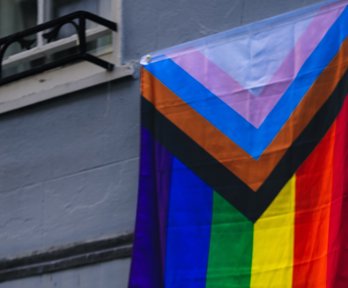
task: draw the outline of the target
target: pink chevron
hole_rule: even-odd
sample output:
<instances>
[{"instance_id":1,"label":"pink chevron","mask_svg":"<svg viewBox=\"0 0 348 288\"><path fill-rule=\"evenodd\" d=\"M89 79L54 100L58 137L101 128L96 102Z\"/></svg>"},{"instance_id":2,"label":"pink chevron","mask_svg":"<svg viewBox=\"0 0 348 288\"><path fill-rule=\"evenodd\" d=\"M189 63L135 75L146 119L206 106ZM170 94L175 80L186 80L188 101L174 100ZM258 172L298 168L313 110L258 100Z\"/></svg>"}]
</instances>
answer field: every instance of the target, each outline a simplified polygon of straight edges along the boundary
<instances>
[{"instance_id":1,"label":"pink chevron","mask_svg":"<svg viewBox=\"0 0 348 288\"><path fill-rule=\"evenodd\" d=\"M180 66L199 82L233 109L254 126L258 128L272 110L287 89L306 60L317 46L334 22L342 12L344 7L324 13L318 13L311 22L294 47L284 60L283 62L269 82L264 88L260 94L256 96L234 79L227 73L206 57L203 53L196 49L192 49L187 53L180 53L172 57L173 61Z\"/></svg>"}]
</instances>

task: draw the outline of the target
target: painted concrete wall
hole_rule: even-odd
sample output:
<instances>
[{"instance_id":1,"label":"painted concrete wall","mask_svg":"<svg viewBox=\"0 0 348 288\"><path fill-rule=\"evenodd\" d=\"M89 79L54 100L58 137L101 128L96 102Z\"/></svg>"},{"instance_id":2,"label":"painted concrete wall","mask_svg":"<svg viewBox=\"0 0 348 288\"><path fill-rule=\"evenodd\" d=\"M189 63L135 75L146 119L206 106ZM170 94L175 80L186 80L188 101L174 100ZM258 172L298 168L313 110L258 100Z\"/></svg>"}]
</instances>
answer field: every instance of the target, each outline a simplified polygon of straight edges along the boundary
<instances>
[{"instance_id":1,"label":"painted concrete wall","mask_svg":"<svg viewBox=\"0 0 348 288\"><path fill-rule=\"evenodd\" d=\"M16 280L0 284L0 288L67 288L102 288L106 287L119 288L127 287L127 276L131 259L126 260L123 260L105 263L93 266L88 266L80 269L64 271L52 274L46 274L42 276Z\"/></svg>"},{"instance_id":2,"label":"painted concrete wall","mask_svg":"<svg viewBox=\"0 0 348 288\"><path fill-rule=\"evenodd\" d=\"M51 247L104 237L132 231L135 217L138 163L139 129L139 80L128 78L76 93L0 116L0 258L18 256ZM146 53L268 17L320 1L310 0L175 0L124 0L124 16L123 31L124 61L136 61ZM129 259L84 268L0 284L0 288L59 287L125 287L128 275ZM98 277L90 277L96 271Z\"/></svg>"}]
</instances>

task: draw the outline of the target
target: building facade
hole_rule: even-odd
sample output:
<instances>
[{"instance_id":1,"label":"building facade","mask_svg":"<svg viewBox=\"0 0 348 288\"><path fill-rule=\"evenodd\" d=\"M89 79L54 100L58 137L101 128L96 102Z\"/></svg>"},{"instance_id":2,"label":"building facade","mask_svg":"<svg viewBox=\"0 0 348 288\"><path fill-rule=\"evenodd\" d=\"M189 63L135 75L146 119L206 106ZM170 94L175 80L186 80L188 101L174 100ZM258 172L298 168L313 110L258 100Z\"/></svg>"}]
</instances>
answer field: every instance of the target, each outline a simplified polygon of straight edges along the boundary
<instances>
[{"instance_id":1,"label":"building facade","mask_svg":"<svg viewBox=\"0 0 348 288\"><path fill-rule=\"evenodd\" d=\"M78 62L14 81L0 86L0 243L0 288L58 287L63 288L127 287L137 196L139 149L140 97L138 63L141 56L153 51L269 17L318 2L318 0L202 0L198 1L136 0L66 0L62 1L20 0L2 0L0 7L0 37L78 10L86 10L118 23L118 32L92 46L98 56L116 65L112 73L88 62ZM36 48L22 53L15 46L9 50L10 56L3 61L3 67L15 75L28 60L31 65L41 65L33 62L46 53L54 53L76 41L72 32L66 28L60 38L69 37L68 45L62 38L48 47L44 45L45 39L37 34ZM92 25L87 27L92 36L105 33Z\"/></svg>"}]
</instances>

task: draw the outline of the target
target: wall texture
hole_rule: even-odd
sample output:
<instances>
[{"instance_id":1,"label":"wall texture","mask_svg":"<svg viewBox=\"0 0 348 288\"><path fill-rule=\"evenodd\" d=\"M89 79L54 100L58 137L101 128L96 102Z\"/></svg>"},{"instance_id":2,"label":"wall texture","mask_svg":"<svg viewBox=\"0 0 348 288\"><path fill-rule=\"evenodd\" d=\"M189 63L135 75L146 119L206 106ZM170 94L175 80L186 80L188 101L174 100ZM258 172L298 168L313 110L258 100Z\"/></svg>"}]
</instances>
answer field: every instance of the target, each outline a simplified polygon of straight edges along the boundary
<instances>
[{"instance_id":1,"label":"wall texture","mask_svg":"<svg viewBox=\"0 0 348 288\"><path fill-rule=\"evenodd\" d=\"M127 78L9 113L0 116L0 258L11 258L63 245L102 238L132 231L135 217L138 164L139 128L139 84L137 79ZM122 26L123 34L124 61L136 61L146 53L275 15L320 1L310 0L176 0L124 0L123 11L124 22ZM35 277L2 283L0 288L59 287L85 287L126 287L130 260L127 259Z\"/></svg>"}]
</instances>

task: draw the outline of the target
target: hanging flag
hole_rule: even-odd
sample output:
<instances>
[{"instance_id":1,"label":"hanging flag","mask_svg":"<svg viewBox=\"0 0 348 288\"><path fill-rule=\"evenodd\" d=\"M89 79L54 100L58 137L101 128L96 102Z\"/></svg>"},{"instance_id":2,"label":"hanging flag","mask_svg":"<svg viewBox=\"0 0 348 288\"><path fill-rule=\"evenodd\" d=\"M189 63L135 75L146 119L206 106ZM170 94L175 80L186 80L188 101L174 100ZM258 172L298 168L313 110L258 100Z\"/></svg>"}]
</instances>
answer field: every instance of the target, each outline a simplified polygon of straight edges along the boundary
<instances>
[{"instance_id":1,"label":"hanging flag","mask_svg":"<svg viewBox=\"0 0 348 288\"><path fill-rule=\"evenodd\" d=\"M141 82L142 102L140 179L135 237L129 286L154 288L169 287L328 287L339 288L348 287L348 104L345 97L348 91L348 1L331 1L240 28L221 33L145 56L142 60Z\"/></svg>"}]
</instances>

